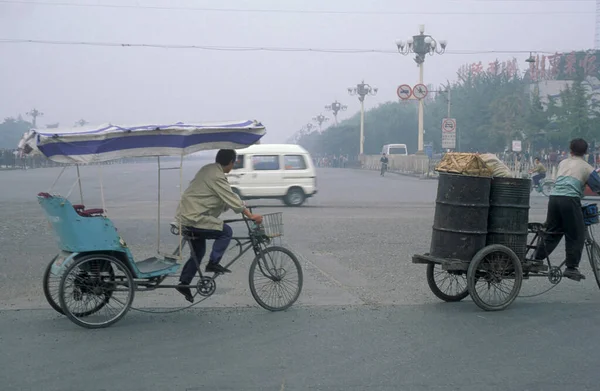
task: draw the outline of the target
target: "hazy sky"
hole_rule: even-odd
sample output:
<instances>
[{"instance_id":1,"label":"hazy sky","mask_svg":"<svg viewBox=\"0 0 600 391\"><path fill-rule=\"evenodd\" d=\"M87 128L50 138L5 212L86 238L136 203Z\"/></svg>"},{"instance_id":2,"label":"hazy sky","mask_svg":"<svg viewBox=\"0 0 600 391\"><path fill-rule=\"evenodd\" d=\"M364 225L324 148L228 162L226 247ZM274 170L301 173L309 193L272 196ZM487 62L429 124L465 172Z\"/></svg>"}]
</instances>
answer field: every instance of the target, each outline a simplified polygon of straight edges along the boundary
<instances>
[{"instance_id":1,"label":"hazy sky","mask_svg":"<svg viewBox=\"0 0 600 391\"><path fill-rule=\"evenodd\" d=\"M417 34L419 24L425 24L426 33L449 42L447 54L426 58L424 82L436 84L455 79L456 70L465 63L517 57L523 69L527 54L465 54L460 51L562 51L593 48L596 1L580 0L557 1L505 0L371 0L324 0L320 1L228 0L214 1L190 0L36 0L37 5L0 1L0 39L22 39L66 41L209 46L395 50L395 40ZM330 115L322 108L336 99L350 107L339 118L350 116L360 108L357 98L348 96L347 88L363 80L379 88L378 96L366 98L366 108L396 99L396 88L401 83L416 84L418 70L412 58L395 53L352 54L297 52L231 51L13 43L0 43L0 118L22 114L35 107L45 113L37 125L58 122L67 127L82 117L94 124L111 122L120 124L158 122L258 119L267 126L267 142L281 142L321 112ZM38 4L56 3L209 8L318 11L345 11L357 13L294 13L91 7Z\"/></svg>"}]
</instances>

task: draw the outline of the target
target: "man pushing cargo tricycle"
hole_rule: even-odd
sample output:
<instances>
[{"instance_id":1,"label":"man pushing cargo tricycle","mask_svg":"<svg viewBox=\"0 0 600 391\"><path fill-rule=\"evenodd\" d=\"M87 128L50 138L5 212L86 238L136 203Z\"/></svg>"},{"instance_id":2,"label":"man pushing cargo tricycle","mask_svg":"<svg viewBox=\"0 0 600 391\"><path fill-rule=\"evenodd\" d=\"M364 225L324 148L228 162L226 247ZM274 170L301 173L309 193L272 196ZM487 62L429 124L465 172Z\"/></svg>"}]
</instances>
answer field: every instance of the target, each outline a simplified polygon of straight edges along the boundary
<instances>
[{"instance_id":1,"label":"man pushing cargo tricycle","mask_svg":"<svg viewBox=\"0 0 600 391\"><path fill-rule=\"evenodd\" d=\"M588 255L597 283L600 288L600 247L593 238L591 226L599 222L596 204L580 205L586 183L594 192L600 192L600 177L583 158L588 147L584 139L573 139L570 144L571 156L559 164L555 188L551 192L545 224L528 222L531 179L513 178L509 170L492 154L447 153L435 170L440 172L430 252L413 256L413 263L427 264L427 282L433 293L444 301L459 301L470 295L479 308L490 311L506 309L519 294L523 278L546 277L552 285L550 289L561 281L563 276L578 281L584 278L578 268L584 246ZM566 258L558 267L551 264L549 257L564 234L566 245Z\"/></svg>"}]
</instances>

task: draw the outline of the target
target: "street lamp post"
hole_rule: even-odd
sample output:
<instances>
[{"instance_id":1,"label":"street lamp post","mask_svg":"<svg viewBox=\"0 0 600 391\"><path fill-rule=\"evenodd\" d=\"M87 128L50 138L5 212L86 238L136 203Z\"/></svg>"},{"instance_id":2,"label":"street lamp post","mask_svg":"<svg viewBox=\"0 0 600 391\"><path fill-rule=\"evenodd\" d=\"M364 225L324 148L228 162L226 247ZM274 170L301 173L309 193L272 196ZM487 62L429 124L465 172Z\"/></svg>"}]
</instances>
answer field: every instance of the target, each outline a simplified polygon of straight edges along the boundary
<instances>
[{"instance_id":1,"label":"street lamp post","mask_svg":"<svg viewBox=\"0 0 600 391\"><path fill-rule=\"evenodd\" d=\"M332 103L330 105L326 105L325 108L326 110L331 111L333 112L335 123L335 125L338 125L337 115L340 111L344 111L347 110L347 106L342 104L336 100Z\"/></svg>"},{"instance_id":2,"label":"street lamp post","mask_svg":"<svg viewBox=\"0 0 600 391\"><path fill-rule=\"evenodd\" d=\"M368 94L373 96L377 94L378 88L371 87L369 84L365 84L363 79L363 81L355 87L348 88L348 92L350 96L358 95L361 106L360 131L360 144L359 155L363 155L364 149L364 99Z\"/></svg>"},{"instance_id":3,"label":"street lamp post","mask_svg":"<svg viewBox=\"0 0 600 391\"><path fill-rule=\"evenodd\" d=\"M429 35L424 35L424 25L420 25L420 34L414 36L406 41L398 40L396 42L399 54L407 55L413 53L416 55L414 60L419 68L419 83L423 85L424 67L424 63L426 55L443 54L445 51L447 45L447 41L441 39L439 42ZM423 115L423 99L419 99L418 114L418 150L417 154L423 154L423 138L424 134Z\"/></svg>"},{"instance_id":4,"label":"street lamp post","mask_svg":"<svg viewBox=\"0 0 600 391\"><path fill-rule=\"evenodd\" d=\"M44 114L35 108L34 109L27 113L26 113L27 115L32 117L32 124L35 129L37 125L37 118L43 116Z\"/></svg>"},{"instance_id":5,"label":"street lamp post","mask_svg":"<svg viewBox=\"0 0 600 391\"><path fill-rule=\"evenodd\" d=\"M317 123L319 127L319 132L322 132L322 124L330 119L321 114L317 115L319 116L313 117L313 121L317 122Z\"/></svg>"}]
</instances>

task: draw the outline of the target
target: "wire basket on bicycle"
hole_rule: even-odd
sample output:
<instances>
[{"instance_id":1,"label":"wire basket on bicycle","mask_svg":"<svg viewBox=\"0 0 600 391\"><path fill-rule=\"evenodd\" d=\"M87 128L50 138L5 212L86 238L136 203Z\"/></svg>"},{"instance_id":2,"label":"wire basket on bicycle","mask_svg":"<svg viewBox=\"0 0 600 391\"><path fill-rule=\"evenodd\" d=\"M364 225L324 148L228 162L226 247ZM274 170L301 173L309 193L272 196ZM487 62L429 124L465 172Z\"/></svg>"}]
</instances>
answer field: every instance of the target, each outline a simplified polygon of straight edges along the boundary
<instances>
[{"instance_id":1,"label":"wire basket on bicycle","mask_svg":"<svg viewBox=\"0 0 600 391\"><path fill-rule=\"evenodd\" d=\"M281 238L283 235L283 212L276 212L262 215L263 219L262 223L258 226L254 225L253 234L258 238L269 242L276 238Z\"/></svg>"}]
</instances>

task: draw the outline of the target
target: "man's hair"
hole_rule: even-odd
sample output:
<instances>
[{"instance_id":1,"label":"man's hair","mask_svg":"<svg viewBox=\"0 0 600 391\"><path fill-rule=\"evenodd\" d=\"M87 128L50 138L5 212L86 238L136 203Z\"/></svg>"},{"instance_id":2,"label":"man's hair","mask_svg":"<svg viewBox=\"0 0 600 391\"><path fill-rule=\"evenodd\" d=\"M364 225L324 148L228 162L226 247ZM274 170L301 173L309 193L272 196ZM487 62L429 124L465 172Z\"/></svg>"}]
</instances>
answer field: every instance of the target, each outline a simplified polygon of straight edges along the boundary
<instances>
[{"instance_id":1,"label":"man's hair","mask_svg":"<svg viewBox=\"0 0 600 391\"><path fill-rule=\"evenodd\" d=\"M584 139L578 138L577 139L573 139L570 143L570 150L572 154L579 157L584 156L587 152L588 148L588 144Z\"/></svg>"},{"instance_id":2,"label":"man's hair","mask_svg":"<svg viewBox=\"0 0 600 391\"><path fill-rule=\"evenodd\" d=\"M542 160L538 157L535 157L534 161L535 160L541 161Z\"/></svg>"},{"instance_id":3,"label":"man's hair","mask_svg":"<svg viewBox=\"0 0 600 391\"><path fill-rule=\"evenodd\" d=\"M216 163L218 163L222 166L226 166L235 161L236 159L236 154L235 150L227 149L222 149L217 152L216 159L215 158Z\"/></svg>"}]
</instances>

